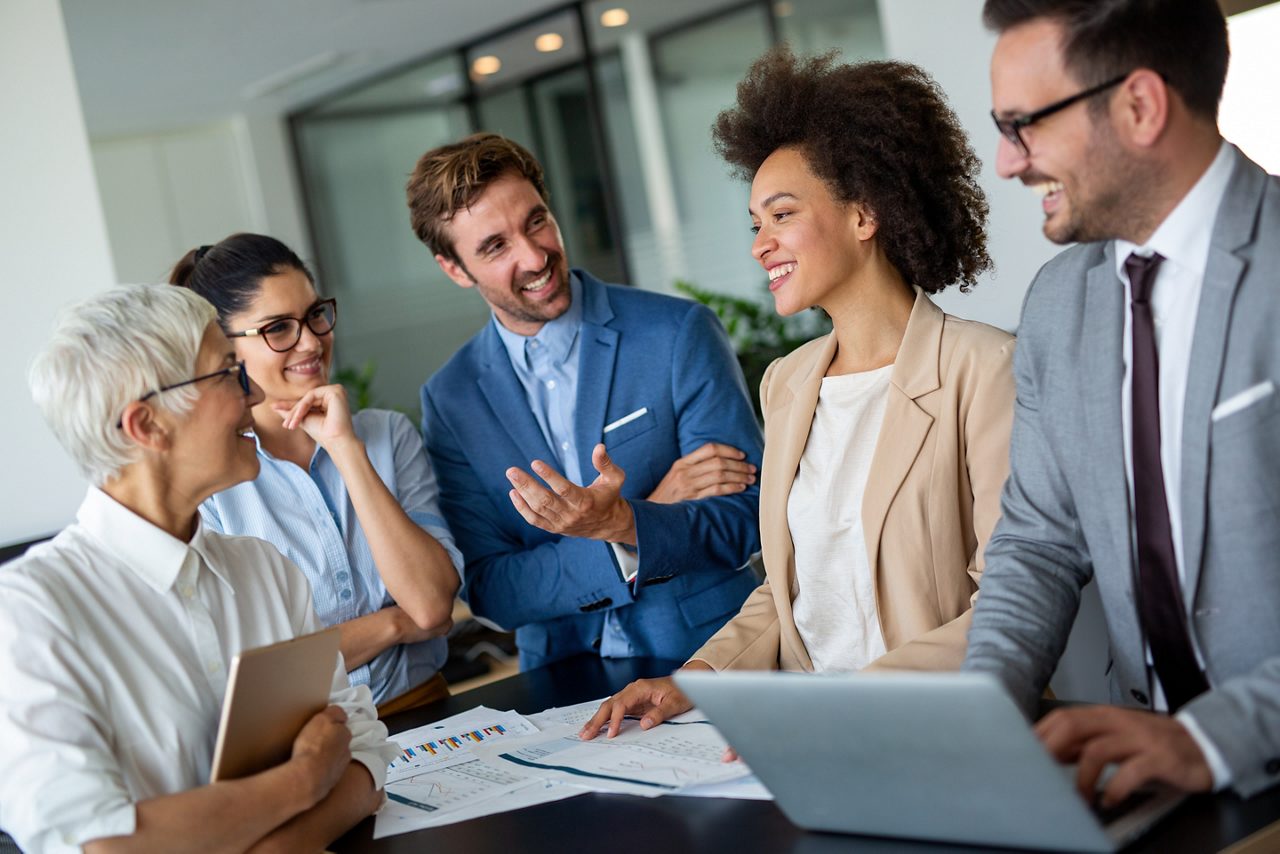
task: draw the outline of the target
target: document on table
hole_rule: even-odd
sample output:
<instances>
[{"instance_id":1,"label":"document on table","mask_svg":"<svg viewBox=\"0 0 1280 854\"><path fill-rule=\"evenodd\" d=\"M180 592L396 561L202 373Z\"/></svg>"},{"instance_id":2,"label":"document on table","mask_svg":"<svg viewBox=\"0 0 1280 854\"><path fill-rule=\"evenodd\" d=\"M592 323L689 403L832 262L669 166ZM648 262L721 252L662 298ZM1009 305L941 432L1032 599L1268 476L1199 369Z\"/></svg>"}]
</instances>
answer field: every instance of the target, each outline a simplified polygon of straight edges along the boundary
<instances>
[{"instance_id":1,"label":"document on table","mask_svg":"<svg viewBox=\"0 0 1280 854\"><path fill-rule=\"evenodd\" d=\"M379 838L569 797L588 791L533 774L493 767L476 760L471 751L478 744L539 732L537 727L515 711L501 712L479 706L467 712L392 736L403 752L389 764L386 791L388 800L375 819L374 838Z\"/></svg>"},{"instance_id":2,"label":"document on table","mask_svg":"<svg viewBox=\"0 0 1280 854\"><path fill-rule=\"evenodd\" d=\"M573 722L551 727L536 735L513 738L475 746L472 754L489 764L514 771L538 773L543 779L552 779L601 791L618 792L653 797L676 792L683 787L713 783L720 783L750 774L743 762L722 762L726 743L712 724L704 720L685 721L671 720L646 731L629 719L615 738L598 737L588 742L578 739L580 724Z\"/></svg>"},{"instance_id":3,"label":"document on table","mask_svg":"<svg viewBox=\"0 0 1280 854\"><path fill-rule=\"evenodd\" d=\"M396 734L393 739L401 748L401 755L391 762L388 768L387 782L395 782L425 771L447 767L471 760L470 748L487 740L532 734L539 731L538 727L514 711L501 712L481 706L467 712L430 724Z\"/></svg>"}]
</instances>

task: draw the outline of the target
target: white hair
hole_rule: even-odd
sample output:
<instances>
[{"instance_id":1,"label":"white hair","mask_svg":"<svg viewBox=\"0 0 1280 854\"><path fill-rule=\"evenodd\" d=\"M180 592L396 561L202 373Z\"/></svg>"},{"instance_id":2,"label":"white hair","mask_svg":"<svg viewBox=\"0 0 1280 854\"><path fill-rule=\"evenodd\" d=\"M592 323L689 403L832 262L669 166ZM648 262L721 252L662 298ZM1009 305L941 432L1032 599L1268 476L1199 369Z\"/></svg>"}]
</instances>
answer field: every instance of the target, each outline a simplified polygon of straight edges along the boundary
<instances>
[{"instance_id":1,"label":"white hair","mask_svg":"<svg viewBox=\"0 0 1280 854\"><path fill-rule=\"evenodd\" d=\"M33 363L27 376L32 395L50 429L93 485L101 486L138 458L138 448L118 426L125 407L158 388L192 379L205 332L217 315L213 305L188 289L169 285L127 285L116 287L70 306L60 314L50 339ZM158 405L177 415L188 413L200 392L192 384L153 397Z\"/></svg>"}]
</instances>

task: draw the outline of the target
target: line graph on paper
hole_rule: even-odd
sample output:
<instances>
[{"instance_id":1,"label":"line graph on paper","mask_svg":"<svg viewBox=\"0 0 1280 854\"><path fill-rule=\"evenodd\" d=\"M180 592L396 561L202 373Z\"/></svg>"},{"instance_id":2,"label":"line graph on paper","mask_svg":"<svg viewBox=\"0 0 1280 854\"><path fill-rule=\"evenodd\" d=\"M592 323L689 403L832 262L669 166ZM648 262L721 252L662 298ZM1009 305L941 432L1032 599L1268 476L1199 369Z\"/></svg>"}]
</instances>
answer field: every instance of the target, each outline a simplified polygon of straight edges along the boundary
<instances>
[{"instance_id":1,"label":"line graph on paper","mask_svg":"<svg viewBox=\"0 0 1280 854\"><path fill-rule=\"evenodd\" d=\"M434 769L388 785L388 793L400 796L399 801L426 811L442 811L469 805L500 794L514 786L526 783L529 776L493 767L473 759L464 763L444 768Z\"/></svg>"}]
</instances>

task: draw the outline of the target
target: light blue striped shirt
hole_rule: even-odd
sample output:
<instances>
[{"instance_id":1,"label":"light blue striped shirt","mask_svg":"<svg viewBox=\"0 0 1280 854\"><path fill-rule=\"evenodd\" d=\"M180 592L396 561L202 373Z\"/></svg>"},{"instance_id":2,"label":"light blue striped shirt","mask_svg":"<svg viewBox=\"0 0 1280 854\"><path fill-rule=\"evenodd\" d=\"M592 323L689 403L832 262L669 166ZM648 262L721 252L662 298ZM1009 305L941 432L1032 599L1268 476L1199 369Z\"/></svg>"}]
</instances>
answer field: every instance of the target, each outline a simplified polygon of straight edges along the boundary
<instances>
[{"instance_id":1,"label":"light blue striped shirt","mask_svg":"<svg viewBox=\"0 0 1280 854\"><path fill-rule=\"evenodd\" d=\"M199 509L206 524L216 531L261 538L274 545L307 574L316 611L325 626L343 623L394 604L380 576L345 485L332 458L318 445L307 470L271 455L258 445L261 471L257 478L211 496ZM354 432L364 444L373 467L411 519L440 542L459 571L463 560L439 511L437 481L424 450L420 434L406 416L394 411L367 409L353 415ZM424 682L441 668L448 654L444 637L419 643L393 646L349 673L352 685L369 684L375 702L382 703Z\"/></svg>"},{"instance_id":2,"label":"light blue striped shirt","mask_svg":"<svg viewBox=\"0 0 1280 854\"><path fill-rule=\"evenodd\" d=\"M576 274L570 274L571 307L561 316L544 324L536 335L527 337L508 330L494 317L492 321L507 352L516 377L525 391L528 404L550 448L558 457L551 462L570 482L585 486L574 435L579 369L578 355L582 314L582 286ZM637 654L611 609L605 613L599 654L603 657L629 657ZM596 473L592 469L589 479L594 480Z\"/></svg>"}]
</instances>

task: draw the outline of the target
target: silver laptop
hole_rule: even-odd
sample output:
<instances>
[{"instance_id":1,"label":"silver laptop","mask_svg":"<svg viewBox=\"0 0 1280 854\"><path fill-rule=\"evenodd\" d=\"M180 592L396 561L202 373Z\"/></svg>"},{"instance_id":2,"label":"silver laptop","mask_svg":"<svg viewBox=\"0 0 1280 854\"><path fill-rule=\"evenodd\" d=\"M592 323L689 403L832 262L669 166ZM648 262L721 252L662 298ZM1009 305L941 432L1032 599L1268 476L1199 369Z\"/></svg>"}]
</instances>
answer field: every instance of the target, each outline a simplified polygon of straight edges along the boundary
<instances>
[{"instance_id":1,"label":"silver laptop","mask_svg":"<svg viewBox=\"0 0 1280 854\"><path fill-rule=\"evenodd\" d=\"M772 793L779 807L793 823L805 829L997 846L1097 852L1115 851L1134 840L1182 799L1172 791L1141 797L1141 803L1105 824L1076 793L1073 772L1058 764L1042 747L1027 722L995 679L985 674L860 674L831 676L785 673L731 673L677 672L675 681L718 728Z\"/></svg>"}]
</instances>

